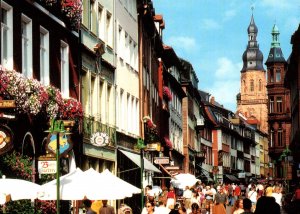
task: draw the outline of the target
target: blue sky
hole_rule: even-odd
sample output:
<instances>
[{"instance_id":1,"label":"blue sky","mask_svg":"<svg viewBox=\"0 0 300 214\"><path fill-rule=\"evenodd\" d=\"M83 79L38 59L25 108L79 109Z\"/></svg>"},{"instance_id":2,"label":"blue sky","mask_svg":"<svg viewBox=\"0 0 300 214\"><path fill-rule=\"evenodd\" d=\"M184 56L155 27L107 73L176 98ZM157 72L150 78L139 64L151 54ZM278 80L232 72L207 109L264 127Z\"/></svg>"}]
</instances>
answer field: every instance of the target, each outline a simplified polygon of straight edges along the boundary
<instances>
[{"instance_id":1,"label":"blue sky","mask_svg":"<svg viewBox=\"0 0 300 214\"><path fill-rule=\"evenodd\" d=\"M251 7L254 8L253 13L255 22L258 28L258 34L257 38L260 49L264 56L264 63L269 52L272 38L271 33L272 28L275 23L279 29L281 47L286 60L291 52L291 46L290 42L291 36L298 28L300 21L300 4L299 0L222 0L152 0L156 14L162 14L165 21L165 29L163 32L163 41L165 44L173 47L178 56L187 60L192 64L199 80L198 88L210 93L221 104L226 108L234 112L236 111L236 96L240 89L240 71L242 68L242 55L246 48L248 40L247 29L249 25L252 12Z\"/></svg>"}]
</instances>

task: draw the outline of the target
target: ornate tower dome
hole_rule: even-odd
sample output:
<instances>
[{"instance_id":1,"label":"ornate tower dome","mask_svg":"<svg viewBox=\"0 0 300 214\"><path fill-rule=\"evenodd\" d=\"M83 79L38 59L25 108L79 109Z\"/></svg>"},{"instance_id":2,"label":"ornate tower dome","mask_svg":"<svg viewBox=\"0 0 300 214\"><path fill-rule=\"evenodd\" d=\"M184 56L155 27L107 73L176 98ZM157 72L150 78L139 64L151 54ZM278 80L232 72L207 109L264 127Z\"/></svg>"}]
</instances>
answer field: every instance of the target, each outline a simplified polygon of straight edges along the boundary
<instances>
[{"instance_id":1,"label":"ornate tower dome","mask_svg":"<svg viewBox=\"0 0 300 214\"><path fill-rule=\"evenodd\" d=\"M253 14L252 14L250 23L247 30L248 34L248 44L246 49L244 53L242 58L243 60L243 67L241 71L241 72L245 72L248 70L260 70L258 71L264 70L263 65L263 55L261 51L259 50L259 46L256 39L258 31L258 29L254 21L254 19Z\"/></svg>"},{"instance_id":2,"label":"ornate tower dome","mask_svg":"<svg viewBox=\"0 0 300 214\"><path fill-rule=\"evenodd\" d=\"M271 31L272 37L271 47L267 60L265 64L267 65L271 63L278 62L286 62L281 49L279 39L279 35L280 33L278 28L275 23Z\"/></svg>"}]
</instances>

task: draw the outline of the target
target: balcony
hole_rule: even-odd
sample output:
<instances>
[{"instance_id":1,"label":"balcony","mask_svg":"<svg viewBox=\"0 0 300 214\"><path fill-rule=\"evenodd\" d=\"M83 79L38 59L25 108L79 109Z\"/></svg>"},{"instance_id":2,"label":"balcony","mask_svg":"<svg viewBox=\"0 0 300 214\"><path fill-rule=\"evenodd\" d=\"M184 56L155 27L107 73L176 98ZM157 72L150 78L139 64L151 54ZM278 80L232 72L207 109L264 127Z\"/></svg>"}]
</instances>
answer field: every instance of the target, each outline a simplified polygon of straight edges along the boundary
<instances>
[{"instance_id":1,"label":"balcony","mask_svg":"<svg viewBox=\"0 0 300 214\"><path fill-rule=\"evenodd\" d=\"M282 153L285 149L285 147L283 146L278 147L280 146L273 146L275 147L270 147L268 148L269 154L272 158L275 158L282 154Z\"/></svg>"},{"instance_id":2,"label":"balcony","mask_svg":"<svg viewBox=\"0 0 300 214\"><path fill-rule=\"evenodd\" d=\"M200 151L195 153L195 157L196 163L200 163L204 162L205 158L206 160L206 155L205 151Z\"/></svg>"},{"instance_id":3,"label":"balcony","mask_svg":"<svg viewBox=\"0 0 300 214\"><path fill-rule=\"evenodd\" d=\"M197 118L196 121L195 128L197 131L202 130L204 129L204 125L205 123L203 118Z\"/></svg>"},{"instance_id":4,"label":"balcony","mask_svg":"<svg viewBox=\"0 0 300 214\"><path fill-rule=\"evenodd\" d=\"M104 133L108 134L109 140L108 146L116 146L116 128L108 126L107 124L104 124L97 120L96 121L94 117L84 117L83 120L83 137L86 139L90 139L92 135L93 134L97 132Z\"/></svg>"}]
</instances>

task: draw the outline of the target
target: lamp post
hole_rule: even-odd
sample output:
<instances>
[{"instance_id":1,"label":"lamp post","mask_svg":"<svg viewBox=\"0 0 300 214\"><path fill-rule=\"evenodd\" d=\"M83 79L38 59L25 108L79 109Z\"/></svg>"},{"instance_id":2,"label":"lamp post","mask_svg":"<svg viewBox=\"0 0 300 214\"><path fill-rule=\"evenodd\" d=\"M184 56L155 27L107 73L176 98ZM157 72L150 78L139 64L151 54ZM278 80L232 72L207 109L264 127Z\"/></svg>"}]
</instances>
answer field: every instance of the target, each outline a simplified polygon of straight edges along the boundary
<instances>
[{"instance_id":1,"label":"lamp post","mask_svg":"<svg viewBox=\"0 0 300 214\"><path fill-rule=\"evenodd\" d=\"M282 153L279 158L279 161L284 161L284 174L283 172L285 179L284 177L287 187L287 192L289 192L289 179L287 178L288 176L288 169L289 157L290 157L289 155L291 152L287 146L286 148Z\"/></svg>"},{"instance_id":2,"label":"lamp post","mask_svg":"<svg viewBox=\"0 0 300 214\"><path fill-rule=\"evenodd\" d=\"M56 136L56 176L57 183L56 187L57 193L57 197L56 206L57 214L60 214L60 165L59 161L60 153L60 134L62 133L66 133L66 131L64 127L64 124L62 120L51 119L51 122L50 127L48 131L49 132L53 135L55 134Z\"/></svg>"},{"instance_id":3,"label":"lamp post","mask_svg":"<svg viewBox=\"0 0 300 214\"><path fill-rule=\"evenodd\" d=\"M140 179L141 185L141 210L143 209L144 205L144 192L143 183L144 167L144 147L145 149L144 140L140 138L139 138L137 142L137 148L140 149L140 171L141 181Z\"/></svg>"}]
</instances>

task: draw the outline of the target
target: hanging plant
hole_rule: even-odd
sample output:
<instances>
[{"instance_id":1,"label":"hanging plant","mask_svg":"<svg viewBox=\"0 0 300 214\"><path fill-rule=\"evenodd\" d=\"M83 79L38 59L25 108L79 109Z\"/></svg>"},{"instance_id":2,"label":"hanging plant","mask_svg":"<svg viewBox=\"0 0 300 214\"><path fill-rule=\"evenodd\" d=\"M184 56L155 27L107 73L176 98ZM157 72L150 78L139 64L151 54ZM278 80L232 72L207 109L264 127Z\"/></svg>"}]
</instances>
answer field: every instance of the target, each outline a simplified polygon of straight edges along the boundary
<instances>
[{"instance_id":1,"label":"hanging plant","mask_svg":"<svg viewBox=\"0 0 300 214\"><path fill-rule=\"evenodd\" d=\"M172 99L172 95L169 88L166 86L164 86L163 89L163 94L164 98L168 101L171 101Z\"/></svg>"},{"instance_id":2,"label":"hanging plant","mask_svg":"<svg viewBox=\"0 0 300 214\"><path fill-rule=\"evenodd\" d=\"M152 128L156 128L156 126L151 119L150 116L145 116L144 118L143 116L143 121L147 126L147 127L151 129Z\"/></svg>"},{"instance_id":3,"label":"hanging plant","mask_svg":"<svg viewBox=\"0 0 300 214\"><path fill-rule=\"evenodd\" d=\"M170 139L168 139L170 138L166 136L164 137L165 145L166 147L170 149L174 148L173 147L173 145Z\"/></svg>"},{"instance_id":4,"label":"hanging plant","mask_svg":"<svg viewBox=\"0 0 300 214\"><path fill-rule=\"evenodd\" d=\"M61 3L62 7L62 11L65 13L67 17L69 17L72 27L74 27L77 29L79 29L81 21L82 5L82 1L80 0L62 0Z\"/></svg>"},{"instance_id":5,"label":"hanging plant","mask_svg":"<svg viewBox=\"0 0 300 214\"><path fill-rule=\"evenodd\" d=\"M83 116L82 104L75 99L71 98L63 99L61 94L59 90L53 86L43 86L38 80L34 79L29 79L25 77L20 73L15 71L7 70L0 66L0 96L6 99L11 99L15 100L16 108L19 113L26 113L30 114L35 115L42 113L46 115L47 119L54 118L66 119L75 120L81 120Z\"/></svg>"}]
</instances>

